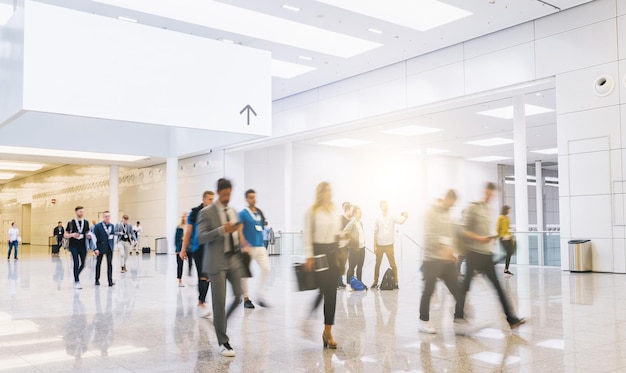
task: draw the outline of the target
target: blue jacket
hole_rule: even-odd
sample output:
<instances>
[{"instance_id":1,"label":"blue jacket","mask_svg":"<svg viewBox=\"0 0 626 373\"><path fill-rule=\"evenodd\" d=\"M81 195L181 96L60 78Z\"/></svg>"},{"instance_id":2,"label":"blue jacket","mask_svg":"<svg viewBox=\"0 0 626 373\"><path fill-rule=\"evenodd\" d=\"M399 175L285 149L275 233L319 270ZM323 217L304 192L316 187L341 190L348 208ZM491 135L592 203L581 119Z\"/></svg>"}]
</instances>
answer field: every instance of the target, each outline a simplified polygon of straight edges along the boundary
<instances>
[{"instance_id":1,"label":"blue jacket","mask_svg":"<svg viewBox=\"0 0 626 373\"><path fill-rule=\"evenodd\" d=\"M96 236L96 244L97 250L103 253L114 250L114 244L115 230L113 224L109 223L105 230L104 221L95 225L93 234ZM110 239L109 237L114 237Z\"/></svg>"}]
</instances>

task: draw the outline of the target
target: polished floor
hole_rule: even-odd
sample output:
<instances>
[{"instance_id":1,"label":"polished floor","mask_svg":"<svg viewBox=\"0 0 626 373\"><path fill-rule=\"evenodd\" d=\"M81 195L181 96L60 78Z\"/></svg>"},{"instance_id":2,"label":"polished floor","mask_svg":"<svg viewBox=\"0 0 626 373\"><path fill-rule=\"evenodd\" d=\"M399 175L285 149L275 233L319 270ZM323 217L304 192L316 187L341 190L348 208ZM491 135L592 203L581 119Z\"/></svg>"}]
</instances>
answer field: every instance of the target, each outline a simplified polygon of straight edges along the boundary
<instances>
[{"instance_id":1,"label":"polished floor","mask_svg":"<svg viewBox=\"0 0 626 373\"><path fill-rule=\"evenodd\" d=\"M116 264L114 275L117 283L113 288L93 286L94 260L90 260L82 276L83 290L73 290L70 256L64 253L58 258L49 256L45 248L23 247L19 261L0 262L0 372L435 372L626 372L626 276L609 274L572 274L552 268L522 267L512 268L516 276L500 279L520 316L530 317L530 322L512 333L504 321L494 293L481 276L477 276L468 300L468 314L474 331L469 336L455 337L452 327L452 298L440 284L433 298L430 317L439 334L427 335L417 332L418 310L421 288L418 262L404 263L400 266L400 291L340 292L334 334L340 345L337 350L324 350L321 343L322 309L309 316L309 307L317 292L295 292L295 281L291 268L293 257L273 256L269 301L273 308L238 309L229 322L229 335L237 356L231 359L220 356L211 320L196 317L196 278L185 275L186 288L176 287L174 255L142 255L131 258L128 274L120 274ZM373 258L368 257L364 277L371 279Z\"/></svg>"}]
</instances>

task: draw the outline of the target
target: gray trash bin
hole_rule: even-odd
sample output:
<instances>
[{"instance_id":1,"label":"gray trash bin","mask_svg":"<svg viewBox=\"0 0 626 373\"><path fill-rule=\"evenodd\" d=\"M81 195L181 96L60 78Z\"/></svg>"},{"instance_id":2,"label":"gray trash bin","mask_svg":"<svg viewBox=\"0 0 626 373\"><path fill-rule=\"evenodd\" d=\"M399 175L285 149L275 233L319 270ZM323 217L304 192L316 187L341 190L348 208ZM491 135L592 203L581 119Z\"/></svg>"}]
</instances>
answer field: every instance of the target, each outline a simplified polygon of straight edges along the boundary
<instances>
[{"instance_id":1,"label":"gray trash bin","mask_svg":"<svg viewBox=\"0 0 626 373\"><path fill-rule=\"evenodd\" d=\"M270 244L268 248L268 254L271 255L279 255L281 254L282 244L281 235L277 234L274 239L274 244Z\"/></svg>"},{"instance_id":2,"label":"gray trash bin","mask_svg":"<svg viewBox=\"0 0 626 373\"><path fill-rule=\"evenodd\" d=\"M592 269L592 259L591 244L590 240L571 240L568 242L569 248L569 264L571 272L590 272Z\"/></svg>"},{"instance_id":3,"label":"gray trash bin","mask_svg":"<svg viewBox=\"0 0 626 373\"><path fill-rule=\"evenodd\" d=\"M167 238L165 237L155 238L155 251L157 255L162 254L167 254L168 252Z\"/></svg>"}]
</instances>

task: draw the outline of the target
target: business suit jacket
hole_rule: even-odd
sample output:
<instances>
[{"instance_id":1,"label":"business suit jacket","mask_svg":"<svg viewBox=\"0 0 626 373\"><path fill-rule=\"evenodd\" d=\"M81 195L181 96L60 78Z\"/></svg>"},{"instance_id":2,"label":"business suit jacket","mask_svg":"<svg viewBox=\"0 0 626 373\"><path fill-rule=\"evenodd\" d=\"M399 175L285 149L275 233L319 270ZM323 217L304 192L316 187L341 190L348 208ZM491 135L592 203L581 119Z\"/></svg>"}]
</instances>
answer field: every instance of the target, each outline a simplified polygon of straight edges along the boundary
<instances>
[{"instance_id":1,"label":"business suit jacket","mask_svg":"<svg viewBox=\"0 0 626 373\"><path fill-rule=\"evenodd\" d=\"M109 239L109 233L105 229L102 223L98 223L94 228L94 234L96 237L97 245L97 250L103 253L114 250L114 245L115 239ZM114 228L113 224L109 223L106 227L110 229L110 234L114 236Z\"/></svg>"},{"instance_id":2,"label":"business suit jacket","mask_svg":"<svg viewBox=\"0 0 626 373\"><path fill-rule=\"evenodd\" d=\"M124 233L123 230L123 224L124 223L120 222L115 224L115 234L117 237L118 241L121 241ZM130 241L137 241L137 239L135 233L131 224L127 224L127 230L126 234L128 234L130 238Z\"/></svg>"},{"instance_id":3,"label":"business suit jacket","mask_svg":"<svg viewBox=\"0 0 626 373\"><path fill-rule=\"evenodd\" d=\"M204 208L199 212L197 222L198 241L199 245L204 245L204 252L203 269L208 274L215 274L222 271L241 267L240 259L238 255L233 256L230 261L225 260L226 257L224 252L226 243L227 236L222 229L223 224L217 203L215 203ZM229 207L231 211L230 215L230 222L233 224L238 221L238 215L235 210ZM234 232L234 238L235 246L234 250L239 250L238 246L239 240L238 233Z\"/></svg>"}]
</instances>

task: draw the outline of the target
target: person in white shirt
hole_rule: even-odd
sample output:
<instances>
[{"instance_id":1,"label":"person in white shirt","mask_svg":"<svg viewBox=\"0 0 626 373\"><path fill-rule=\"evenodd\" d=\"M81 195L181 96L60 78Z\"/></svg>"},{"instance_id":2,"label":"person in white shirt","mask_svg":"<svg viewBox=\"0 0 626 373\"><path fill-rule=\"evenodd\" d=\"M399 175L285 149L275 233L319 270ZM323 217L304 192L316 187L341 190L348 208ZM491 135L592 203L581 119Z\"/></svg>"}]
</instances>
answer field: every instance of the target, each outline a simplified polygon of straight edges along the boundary
<instances>
[{"instance_id":1,"label":"person in white shirt","mask_svg":"<svg viewBox=\"0 0 626 373\"><path fill-rule=\"evenodd\" d=\"M395 236L395 224L404 224L408 218L408 214L403 211L399 217L394 217L389 214L387 201L381 201L380 206L382 214L376 221L374 235L374 250L376 257L374 280L371 289L377 289L380 270L383 254L386 255L390 266L393 271L395 279L395 289L399 289L398 282L398 275L397 266L395 260L394 250Z\"/></svg>"},{"instance_id":2,"label":"person in white shirt","mask_svg":"<svg viewBox=\"0 0 626 373\"><path fill-rule=\"evenodd\" d=\"M304 268L308 271L316 271L318 283L324 299L324 320L325 328L322 336L324 348L337 349L337 344L332 335L332 329L335 319L337 292L337 279L341 270L345 269L345 260L341 260L338 255L339 247L339 240L348 237L342 231L340 216L337 212L333 203L330 183L322 182L317 186L315 203L307 212L305 216L304 236L305 250L307 261Z\"/></svg>"},{"instance_id":3,"label":"person in white shirt","mask_svg":"<svg viewBox=\"0 0 626 373\"><path fill-rule=\"evenodd\" d=\"M14 248L14 259L18 261L19 230L16 226L15 222L11 223L11 227L8 232L8 244L9 246L7 260L10 260L10 256Z\"/></svg>"},{"instance_id":4,"label":"person in white shirt","mask_svg":"<svg viewBox=\"0 0 626 373\"><path fill-rule=\"evenodd\" d=\"M137 221L137 225L133 227L133 230L135 234L136 240L134 245L133 248L135 252L135 256L140 254L141 246L141 239L143 231L141 226L140 225L140 221Z\"/></svg>"},{"instance_id":5,"label":"person in white shirt","mask_svg":"<svg viewBox=\"0 0 626 373\"><path fill-rule=\"evenodd\" d=\"M359 206L353 206L352 215L353 217L343 230L350 235L350 240L348 244L348 269L346 277L346 283L349 284L352 277L356 274L356 278L360 281L362 281L362 272L365 256L365 237L363 228L363 224L361 220L362 216L362 212Z\"/></svg>"}]
</instances>

